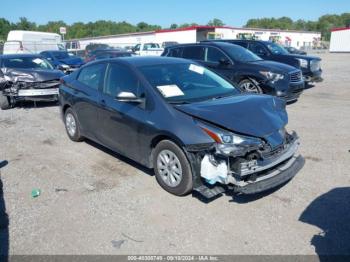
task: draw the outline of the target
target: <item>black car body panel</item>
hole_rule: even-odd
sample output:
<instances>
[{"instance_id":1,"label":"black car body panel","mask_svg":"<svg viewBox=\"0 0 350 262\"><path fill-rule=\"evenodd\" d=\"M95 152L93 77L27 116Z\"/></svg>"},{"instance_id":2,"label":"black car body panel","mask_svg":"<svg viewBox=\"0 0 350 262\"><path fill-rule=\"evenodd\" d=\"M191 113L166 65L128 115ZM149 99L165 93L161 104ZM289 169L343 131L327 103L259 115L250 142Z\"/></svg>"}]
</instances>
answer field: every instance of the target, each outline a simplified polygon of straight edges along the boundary
<instances>
[{"instance_id":1,"label":"black car body panel","mask_svg":"<svg viewBox=\"0 0 350 262\"><path fill-rule=\"evenodd\" d=\"M2 64L2 60L10 58L24 58L22 57L45 59L35 55L5 55L0 57L0 78L2 79L0 87L1 94L9 98L12 105L17 101L23 100L44 101L56 101L58 94L59 80L64 75L60 70L46 69L24 68L7 68Z\"/></svg>"},{"instance_id":2,"label":"black car body panel","mask_svg":"<svg viewBox=\"0 0 350 262\"><path fill-rule=\"evenodd\" d=\"M133 57L102 60L87 64L75 72L63 78L59 93L59 99L63 117L69 107L75 112L82 135L128 157L137 162L150 168L154 168L152 160L154 149L158 142L167 139L177 144L184 152L190 163L194 181L193 188L208 197L216 192L208 183L209 179L203 178L201 168L206 157L210 156L223 163L235 163L228 167L233 170L226 174L228 180L216 183L228 184L232 183L237 190L254 183L252 176L256 175L253 170L245 170L245 164L254 149L259 151L264 160L253 163L260 171L258 175L261 180L265 179L267 167L282 167L279 173L269 176L279 176L286 170L290 171L289 178L297 173L297 169L293 167L286 167L285 160L293 162L299 142L296 135L286 133L284 128L288 121L284 100L266 95L241 94L238 90L235 95L198 102L173 104L167 101L163 95L151 83L142 70L148 67L158 67L160 71L155 73L160 79L164 77L159 73L168 65L200 65L184 59L161 57ZM115 96L104 93L109 89L106 80L109 76L107 72L113 65L127 70L133 77L137 79L142 91L139 95L139 103L118 101ZM216 142L203 129L203 125L244 136L252 143L262 143L258 149L256 145L247 145L238 153L225 155L216 149ZM98 68L103 71L98 88L94 89L79 81L80 74L90 68ZM280 183L265 185L267 189ZM253 193L254 189L248 192Z\"/></svg>"},{"instance_id":3,"label":"black car body panel","mask_svg":"<svg viewBox=\"0 0 350 262\"><path fill-rule=\"evenodd\" d=\"M218 48L217 49L221 50L230 61L230 64L224 65L217 62L216 63L195 59L194 60L219 74L232 82L233 84L238 85L243 79L249 79L261 88L264 93L282 98L289 102L296 101L304 90L304 82L301 78L303 77L291 79L291 75L297 74L301 71L289 65L288 65L272 61L266 61L259 58L261 60L242 62L237 60L233 57L230 54L227 50L231 49L230 44L224 43L203 42L199 44L193 44L179 45L166 48L161 56L176 56L184 58L188 58L184 53L184 48L189 47ZM284 78L277 81L271 81L261 74L261 71L269 72L271 71L285 76ZM241 47L236 46L237 51L233 52L239 52Z\"/></svg>"},{"instance_id":4,"label":"black car body panel","mask_svg":"<svg viewBox=\"0 0 350 262\"><path fill-rule=\"evenodd\" d=\"M322 76L322 70L320 66L321 58L313 56L309 56L300 54L291 54L287 52L287 50L285 54L277 54L272 52L268 47L268 45L273 43L269 41L249 40L212 40L218 42L224 42L239 45L250 50L265 60L270 60L278 62L287 64L302 70L305 83L310 84L313 82L319 82L323 81ZM299 59L305 60L305 66L301 66L301 63Z\"/></svg>"}]
</instances>

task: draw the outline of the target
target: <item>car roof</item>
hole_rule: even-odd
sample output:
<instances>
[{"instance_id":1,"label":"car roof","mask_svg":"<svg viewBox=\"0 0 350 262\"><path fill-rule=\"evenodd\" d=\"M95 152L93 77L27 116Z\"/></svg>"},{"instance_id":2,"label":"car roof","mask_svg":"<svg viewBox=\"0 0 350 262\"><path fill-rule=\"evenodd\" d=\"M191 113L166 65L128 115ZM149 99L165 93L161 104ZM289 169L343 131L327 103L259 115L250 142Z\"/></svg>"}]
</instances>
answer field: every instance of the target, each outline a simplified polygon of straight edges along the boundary
<instances>
[{"instance_id":1,"label":"car roof","mask_svg":"<svg viewBox=\"0 0 350 262\"><path fill-rule=\"evenodd\" d=\"M272 43L272 41L260 40L244 39L224 39L222 40L217 40L220 41L224 41L239 42L253 42L268 43Z\"/></svg>"},{"instance_id":2,"label":"car roof","mask_svg":"<svg viewBox=\"0 0 350 262\"><path fill-rule=\"evenodd\" d=\"M232 44L226 42L222 42L218 41L218 42L213 41L213 42L208 41L204 41L199 43L186 44L182 44L166 47L170 49L180 47L193 46L197 46L206 45L220 47L232 47Z\"/></svg>"},{"instance_id":3,"label":"car roof","mask_svg":"<svg viewBox=\"0 0 350 262\"><path fill-rule=\"evenodd\" d=\"M180 58L167 57L155 56L137 56L139 57L133 56L135 57L126 57L112 58L100 60L98 60L89 64L104 62L123 61L123 62L135 67L147 66L158 65L173 64L190 63L190 61L186 59Z\"/></svg>"},{"instance_id":4,"label":"car roof","mask_svg":"<svg viewBox=\"0 0 350 262\"><path fill-rule=\"evenodd\" d=\"M0 55L0 59L4 58L7 59L5 58L9 59L16 58L33 57L43 57L39 54L7 54L5 55Z\"/></svg>"}]
</instances>

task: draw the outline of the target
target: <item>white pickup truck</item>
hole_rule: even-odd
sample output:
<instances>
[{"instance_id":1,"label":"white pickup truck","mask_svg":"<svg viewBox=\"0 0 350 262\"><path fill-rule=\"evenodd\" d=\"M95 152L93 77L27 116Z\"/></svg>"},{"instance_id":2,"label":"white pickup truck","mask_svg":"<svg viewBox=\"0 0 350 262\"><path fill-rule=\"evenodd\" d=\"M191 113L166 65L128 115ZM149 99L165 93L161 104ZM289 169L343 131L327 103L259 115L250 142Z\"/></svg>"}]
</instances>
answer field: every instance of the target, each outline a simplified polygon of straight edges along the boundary
<instances>
[{"instance_id":1,"label":"white pickup truck","mask_svg":"<svg viewBox=\"0 0 350 262\"><path fill-rule=\"evenodd\" d=\"M160 45L156 43L141 43L143 44L138 44L133 48L133 52L137 55L142 56L159 56L163 53L164 49L160 47Z\"/></svg>"}]
</instances>

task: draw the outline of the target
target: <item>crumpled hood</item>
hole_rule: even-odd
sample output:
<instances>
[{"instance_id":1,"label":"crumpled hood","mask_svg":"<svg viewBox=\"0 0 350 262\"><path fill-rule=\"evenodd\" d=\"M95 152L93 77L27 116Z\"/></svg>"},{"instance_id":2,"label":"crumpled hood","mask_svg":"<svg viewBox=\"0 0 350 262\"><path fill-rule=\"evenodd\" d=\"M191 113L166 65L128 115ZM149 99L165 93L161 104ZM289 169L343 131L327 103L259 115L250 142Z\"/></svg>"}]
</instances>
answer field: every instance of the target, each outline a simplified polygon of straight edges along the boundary
<instances>
[{"instance_id":1,"label":"crumpled hood","mask_svg":"<svg viewBox=\"0 0 350 262\"><path fill-rule=\"evenodd\" d=\"M59 79L64 75L61 71L57 70L53 70L33 69L4 69L2 70L5 76L6 80L13 82L21 81L26 82L41 82Z\"/></svg>"},{"instance_id":2,"label":"crumpled hood","mask_svg":"<svg viewBox=\"0 0 350 262\"><path fill-rule=\"evenodd\" d=\"M228 129L233 132L268 139L268 140L276 138L276 134L288 123L288 117L285 108L285 101L275 97L264 95L243 94L235 96L197 103L178 105L175 106L177 109L187 114L212 123L220 127Z\"/></svg>"},{"instance_id":3,"label":"crumpled hood","mask_svg":"<svg viewBox=\"0 0 350 262\"><path fill-rule=\"evenodd\" d=\"M83 64L83 60L81 58L77 57L69 57L71 58L59 59L59 62L69 65L81 65Z\"/></svg>"}]
</instances>

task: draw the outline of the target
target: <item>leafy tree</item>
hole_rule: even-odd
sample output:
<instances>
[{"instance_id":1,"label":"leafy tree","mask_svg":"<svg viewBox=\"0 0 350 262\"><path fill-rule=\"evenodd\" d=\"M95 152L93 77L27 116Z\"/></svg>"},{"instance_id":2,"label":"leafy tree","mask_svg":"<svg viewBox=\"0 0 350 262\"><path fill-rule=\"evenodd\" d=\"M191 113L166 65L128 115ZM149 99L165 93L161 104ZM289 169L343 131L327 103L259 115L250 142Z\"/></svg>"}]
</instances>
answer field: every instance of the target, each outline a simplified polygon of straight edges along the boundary
<instances>
[{"instance_id":1,"label":"leafy tree","mask_svg":"<svg viewBox=\"0 0 350 262\"><path fill-rule=\"evenodd\" d=\"M17 30L36 30L36 24L32 22L28 21L28 19L24 17L20 17L20 20L15 26Z\"/></svg>"},{"instance_id":2,"label":"leafy tree","mask_svg":"<svg viewBox=\"0 0 350 262\"><path fill-rule=\"evenodd\" d=\"M13 27L14 29L14 25L12 24L7 20L3 18L0 18L0 41L5 41L7 38L8 33Z\"/></svg>"},{"instance_id":3,"label":"leafy tree","mask_svg":"<svg viewBox=\"0 0 350 262\"><path fill-rule=\"evenodd\" d=\"M214 19L209 21L207 25L210 26L223 26L225 25L222 20L218 19L219 18L214 18Z\"/></svg>"},{"instance_id":4,"label":"leafy tree","mask_svg":"<svg viewBox=\"0 0 350 262\"><path fill-rule=\"evenodd\" d=\"M177 29L179 26L177 24L173 23L172 25L171 23L170 29Z\"/></svg>"}]
</instances>

